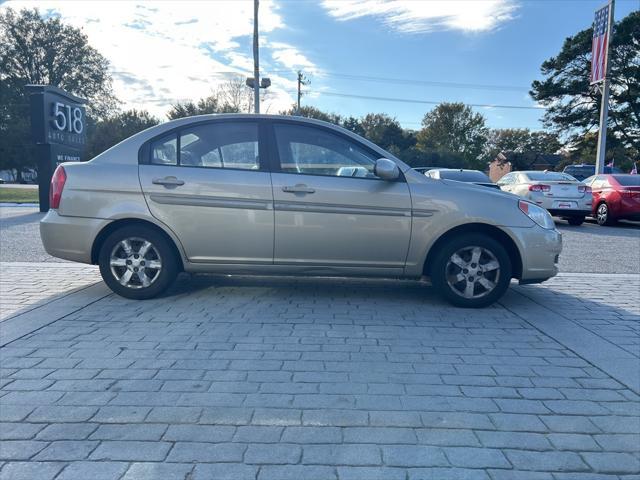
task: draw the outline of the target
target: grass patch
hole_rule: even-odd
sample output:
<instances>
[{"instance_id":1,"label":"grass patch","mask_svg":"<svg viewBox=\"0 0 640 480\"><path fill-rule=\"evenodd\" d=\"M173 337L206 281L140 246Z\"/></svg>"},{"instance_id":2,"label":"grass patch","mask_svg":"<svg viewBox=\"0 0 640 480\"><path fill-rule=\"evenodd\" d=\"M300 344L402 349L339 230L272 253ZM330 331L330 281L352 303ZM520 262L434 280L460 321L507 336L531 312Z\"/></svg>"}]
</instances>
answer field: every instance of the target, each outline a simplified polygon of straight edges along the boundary
<instances>
[{"instance_id":1,"label":"grass patch","mask_svg":"<svg viewBox=\"0 0 640 480\"><path fill-rule=\"evenodd\" d=\"M39 203L39 195L37 187L33 189L29 188L22 188L0 187L0 203Z\"/></svg>"}]
</instances>

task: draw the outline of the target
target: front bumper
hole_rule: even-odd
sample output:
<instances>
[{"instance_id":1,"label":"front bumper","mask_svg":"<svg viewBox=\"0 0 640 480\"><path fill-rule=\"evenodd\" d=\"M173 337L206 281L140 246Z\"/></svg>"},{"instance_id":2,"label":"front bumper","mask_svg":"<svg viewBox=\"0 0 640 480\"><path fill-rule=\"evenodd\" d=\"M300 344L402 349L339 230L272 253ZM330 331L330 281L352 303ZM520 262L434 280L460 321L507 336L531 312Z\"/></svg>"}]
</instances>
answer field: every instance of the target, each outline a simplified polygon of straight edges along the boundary
<instances>
[{"instance_id":1,"label":"front bumper","mask_svg":"<svg viewBox=\"0 0 640 480\"><path fill-rule=\"evenodd\" d=\"M520 283L538 283L546 280L556 275L558 272L557 262L562 249L562 237L561 233L554 229L546 229L536 225L534 227L528 228L517 228L511 227L510 230L519 246L522 262L522 274L520 278Z\"/></svg>"},{"instance_id":2,"label":"front bumper","mask_svg":"<svg viewBox=\"0 0 640 480\"><path fill-rule=\"evenodd\" d=\"M110 221L104 219L64 216L59 215L56 210L49 210L45 217L40 221L40 233L43 245L47 253L55 257L82 263L91 263L91 252L94 241L98 234Z\"/></svg>"}]
</instances>

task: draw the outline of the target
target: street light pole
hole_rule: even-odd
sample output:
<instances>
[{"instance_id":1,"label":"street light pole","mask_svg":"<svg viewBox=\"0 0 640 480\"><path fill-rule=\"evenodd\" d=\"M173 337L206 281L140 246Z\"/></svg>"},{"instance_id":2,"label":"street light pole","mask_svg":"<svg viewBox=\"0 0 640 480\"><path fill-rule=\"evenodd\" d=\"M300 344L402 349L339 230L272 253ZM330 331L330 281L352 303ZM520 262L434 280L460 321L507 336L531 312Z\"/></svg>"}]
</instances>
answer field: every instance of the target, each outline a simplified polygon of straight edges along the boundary
<instances>
[{"instance_id":1,"label":"street light pole","mask_svg":"<svg viewBox=\"0 0 640 480\"><path fill-rule=\"evenodd\" d=\"M610 79L611 63L610 52L611 39L613 32L614 6L615 0L610 0L610 7L608 23L608 30L606 59L607 63L605 77L603 81L599 124L599 128L596 163L596 174L600 174L604 173L608 118L610 87Z\"/></svg>"},{"instance_id":2,"label":"street light pole","mask_svg":"<svg viewBox=\"0 0 640 480\"><path fill-rule=\"evenodd\" d=\"M253 45L254 67L254 110L256 114L260 114L260 90L259 67L259 41L258 18L259 0L254 0L254 26Z\"/></svg>"}]
</instances>

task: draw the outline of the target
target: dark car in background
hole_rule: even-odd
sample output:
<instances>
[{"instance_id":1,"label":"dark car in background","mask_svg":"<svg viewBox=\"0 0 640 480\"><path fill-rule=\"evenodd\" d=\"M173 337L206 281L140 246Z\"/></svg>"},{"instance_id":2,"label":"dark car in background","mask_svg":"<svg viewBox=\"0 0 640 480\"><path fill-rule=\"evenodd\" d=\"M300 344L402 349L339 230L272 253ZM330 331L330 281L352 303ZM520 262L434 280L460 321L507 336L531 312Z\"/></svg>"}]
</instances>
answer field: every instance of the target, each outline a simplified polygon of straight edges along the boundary
<instances>
[{"instance_id":1,"label":"dark car in background","mask_svg":"<svg viewBox=\"0 0 640 480\"><path fill-rule=\"evenodd\" d=\"M563 172L572 176L578 180L582 181L589 177L595 175L595 165L587 164L576 164L574 165L569 165L564 168ZM621 174L623 173L619 168L606 166L604 168L604 174Z\"/></svg>"},{"instance_id":2,"label":"dark car in background","mask_svg":"<svg viewBox=\"0 0 640 480\"><path fill-rule=\"evenodd\" d=\"M423 173L430 178L451 180L474 184L497 189L501 189L498 185L492 182L490 178L484 173L478 170L462 169L434 168Z\"/></svg>"},{"instance_id":3,"label":"dark car in background","mask_svg":"<svg viewBox=\"0 0 640 480\"><path fill-rule=\"evenodd\" d=\"M618 220L623 219L640 221L640 175L624 174L600 174L587 178L584 182L586 185L591 187L593 196L592 211L592 215L600 225L612 225Z\"/></svg>"}]
</instances>

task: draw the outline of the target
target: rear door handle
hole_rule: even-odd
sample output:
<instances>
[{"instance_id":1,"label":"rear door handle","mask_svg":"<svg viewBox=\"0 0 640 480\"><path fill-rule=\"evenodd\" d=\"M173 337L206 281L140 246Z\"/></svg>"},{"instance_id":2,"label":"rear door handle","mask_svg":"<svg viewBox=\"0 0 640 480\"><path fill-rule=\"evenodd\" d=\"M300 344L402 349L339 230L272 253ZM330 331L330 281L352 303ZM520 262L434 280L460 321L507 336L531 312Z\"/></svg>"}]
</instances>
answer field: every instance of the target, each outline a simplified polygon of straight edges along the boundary
<instances>
[{"instance_id":1,"label":"rear door handle","mask_svg":"<svg viewBox=\"0 0 640 480\"><path fill-rule=\"evenodd\" d=\"M172 187L181 186L185 184L185 182L184 181L172 176L167 176L169 177L160 178L156 178L152 180L152 183L158 185L162 185L166 187Z\"/></svg>"},{"instance_id":2,"label":"rear door handle","mask_svg":"<svg viewBox=\"0 0 640 480\"><path fill-rule=\"evenodd\" d=\"M283 192L292 193L302 193L311 194L315 193L315 189L311 188L304 184L297 184L293 186L283 186L282 189Z\"/></svg>"}]
</instances>

